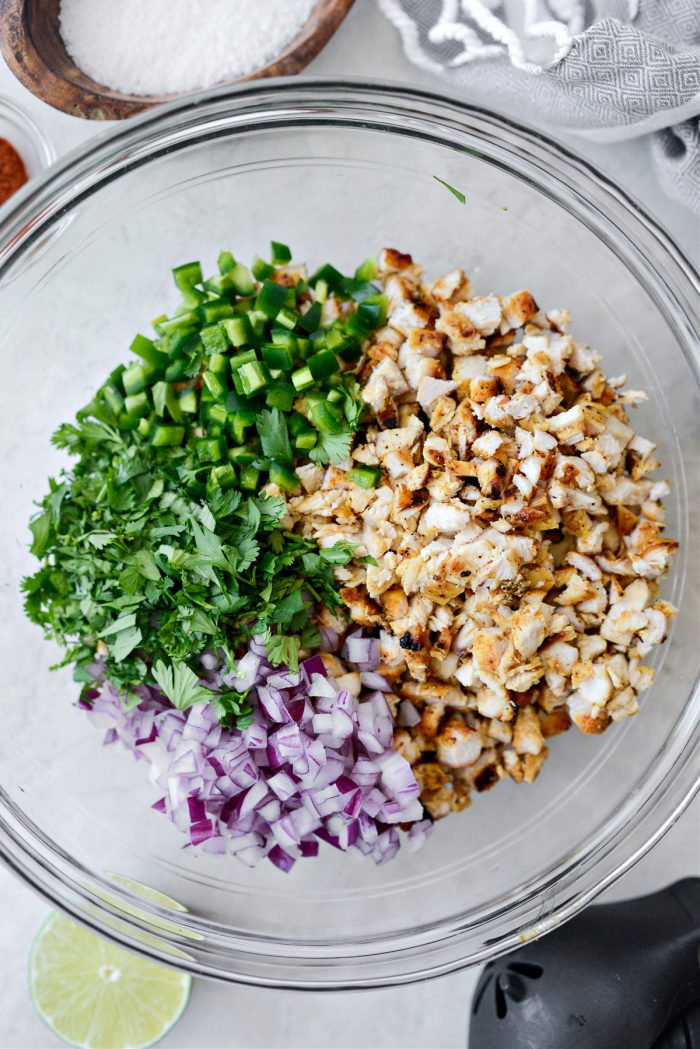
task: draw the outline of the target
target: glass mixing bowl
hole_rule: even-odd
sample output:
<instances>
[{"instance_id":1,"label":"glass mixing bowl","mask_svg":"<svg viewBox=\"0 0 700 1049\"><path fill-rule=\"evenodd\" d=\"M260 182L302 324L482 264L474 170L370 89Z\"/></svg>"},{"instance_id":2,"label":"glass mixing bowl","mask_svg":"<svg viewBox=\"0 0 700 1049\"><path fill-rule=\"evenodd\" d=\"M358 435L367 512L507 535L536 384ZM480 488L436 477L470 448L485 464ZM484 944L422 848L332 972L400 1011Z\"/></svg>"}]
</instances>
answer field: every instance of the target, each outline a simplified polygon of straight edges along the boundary
<instances>
[{"instance_id":1,"label":"glass mixing bowl","mask_svg":"<svg viewBox=\"0 0 700 1049\"><path fill-rule=\"evenodd\" d=\"M700 728L697 537L700 532L697 459L699 445L697 276L672 242L636 204L584 162L545 137L487 112L425 92L359 82L283 81L214 92L153 111L70 156L22 191L0 217L0 347L5 362L0 473L3 527L0 649L5 680L1 750L0 847L8 865L61 909L128 945L197 973L260 984L305 988L383 986L441 973L494 956L565 921L631 865L670 827L696 786ZM381 867L325 849L320 860L301 861L287 877L268 864L249 871L230 858L193 855L172 825L148 806L157 798L142 767L119 748L101 749L101 736L73 705L77 692L69 671L48 672L58 653L22 615L19 581L32 567L26 522L64 458L48 441L53 430L85 403L107 372L126 355L133 334L175 301L170 266L198 257L211 269L222 246L248 259L274 238L293 245L295 257L349 268L385 243L409 251L434 274L462 263L482 291L529 288L542 305L570 307L576 334L604 352L608 374L628 373L630 387L647 389L651 400L634 414L636 429L659 443L664 475L671 481L668 530L683 543L664 592L680 609L669 640L656 655L657 680L637 716L594 738L574 730L552 741L551 756L533 787L505 782L438 826L423 850ZM188 908L178 916L114 878L115 873L165 892ZM438 176L467 194L464 206L433 177Z\"/></svg>"}]
</instances>

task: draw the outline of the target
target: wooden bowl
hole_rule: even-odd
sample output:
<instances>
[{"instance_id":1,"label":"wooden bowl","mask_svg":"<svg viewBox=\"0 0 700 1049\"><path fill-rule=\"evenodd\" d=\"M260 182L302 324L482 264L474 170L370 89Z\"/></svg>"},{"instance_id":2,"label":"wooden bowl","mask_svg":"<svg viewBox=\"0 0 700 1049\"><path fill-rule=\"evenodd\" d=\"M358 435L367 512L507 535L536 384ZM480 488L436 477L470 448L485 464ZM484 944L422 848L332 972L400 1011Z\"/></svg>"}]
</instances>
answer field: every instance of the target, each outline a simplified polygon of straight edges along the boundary
<instances>
[{"instance_id":1,"label":"wooden bowl","mask_svg":"<svg viewBox=\"0 0 700 1049\"><path fill-rule=\"evenodd\" d=\"M126 95L99 84L80 70L68 55L58 28L59 0L0 0L0 50L10 69L27 88L46 103L73 116L97 120L122 119L157 104L184 96L174 95L160 97ZM297 36L273 62L235 81L239 82L265 77L297 74L319 53L339 26L355 0L317 0L312 14Z\"/></svg>"}]
</instances>

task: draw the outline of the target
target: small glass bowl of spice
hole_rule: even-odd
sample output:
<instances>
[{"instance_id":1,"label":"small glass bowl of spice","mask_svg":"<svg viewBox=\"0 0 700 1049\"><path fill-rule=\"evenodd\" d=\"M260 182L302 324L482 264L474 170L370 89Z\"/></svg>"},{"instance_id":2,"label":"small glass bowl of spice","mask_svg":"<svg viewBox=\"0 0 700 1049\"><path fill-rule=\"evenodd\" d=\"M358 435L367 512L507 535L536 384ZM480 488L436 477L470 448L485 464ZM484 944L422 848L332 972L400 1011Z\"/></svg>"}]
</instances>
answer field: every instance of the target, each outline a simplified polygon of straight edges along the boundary
<instances>
[{"instance_id":1,"label":"small glass bowl of spice","mask_svg":"<svg viewBox=\"0 0 700 1049\"><path fill-rule=\"evenodd\" d=\"M44 134L24 110L4 96L0 96L0 206L30 179L51 164L55 158L53 147Z\"/></svg>"}]
</instances>

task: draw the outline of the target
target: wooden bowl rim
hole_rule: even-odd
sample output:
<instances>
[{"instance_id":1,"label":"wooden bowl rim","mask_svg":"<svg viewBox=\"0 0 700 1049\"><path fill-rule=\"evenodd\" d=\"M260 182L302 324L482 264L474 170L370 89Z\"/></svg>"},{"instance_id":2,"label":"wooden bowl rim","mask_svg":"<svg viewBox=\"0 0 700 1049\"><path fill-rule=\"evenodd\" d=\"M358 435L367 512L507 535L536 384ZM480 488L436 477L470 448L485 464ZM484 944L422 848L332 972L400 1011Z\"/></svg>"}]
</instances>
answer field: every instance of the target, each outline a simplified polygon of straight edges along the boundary
<instances>
[{"instance_id":1,"label":"wooden bowl rim","mask_svg":"<svg viewBox=\"0 0 700 1049\"><path fill-rule=\"evenodd\" d=\"M197 95L197 91L160 96L131 96L114 91L83 74L91 86L85 88L58 74L48 67L29 33L25 16L29 0L0 0L0 52L16 78L36 96L58 110L86 119L116 120L129 117L157 105ZM354 4L354 0L317 0L312 13L298 34L272 62L244 76L215 84L206 91L264 78L296 75L316 57L334 34Z\"/></svg>"}]
</instances>

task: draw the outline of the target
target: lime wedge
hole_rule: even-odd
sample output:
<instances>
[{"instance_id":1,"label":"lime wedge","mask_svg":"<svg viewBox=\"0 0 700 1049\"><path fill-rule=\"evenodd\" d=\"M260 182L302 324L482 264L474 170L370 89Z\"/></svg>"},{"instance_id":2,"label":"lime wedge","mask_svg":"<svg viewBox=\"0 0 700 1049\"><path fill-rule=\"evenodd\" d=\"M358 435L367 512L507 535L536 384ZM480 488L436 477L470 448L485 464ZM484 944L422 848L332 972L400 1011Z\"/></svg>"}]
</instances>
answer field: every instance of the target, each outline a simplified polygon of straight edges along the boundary
<instances>
[{"instance_id":1,"label":"lime wedge","mask_svg":"<svg viewBox=\"0 0 700 1049\"><path fill-rule=\"evenodd\" d=\"M91 933L62 915L52 914L42 926L33 944L29 966L30 993L37 1011L53 1032L72 1045L86 1049L144 1049L163 1037L180 1017L188 1001L191 987L191 977L142 958Z\"/></svg>"}]
</instances>

